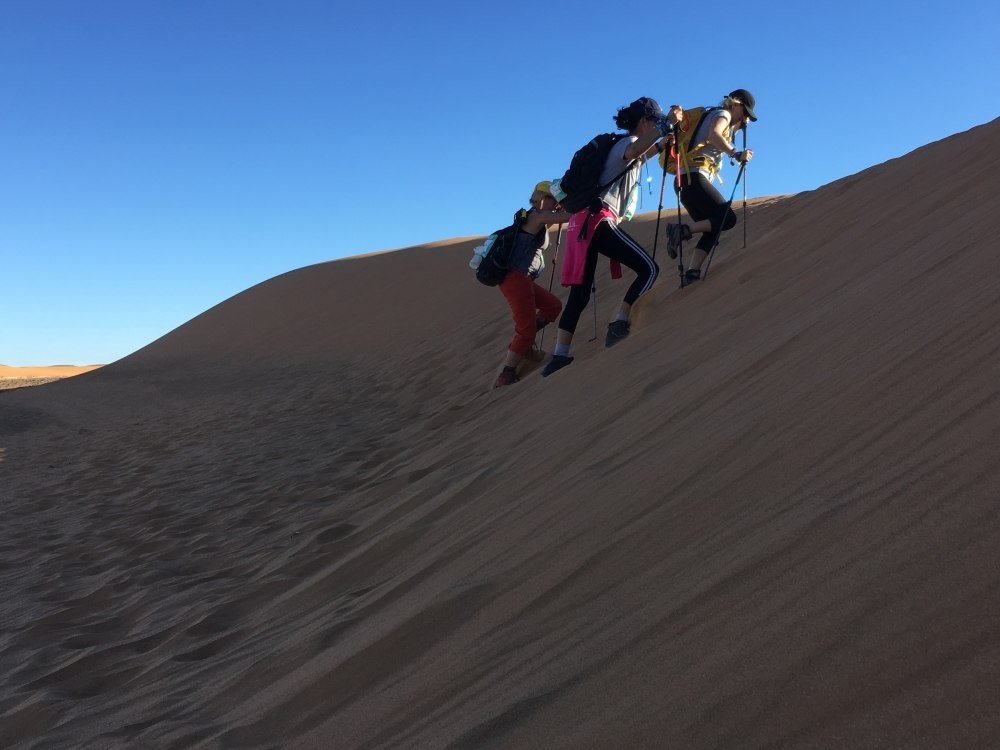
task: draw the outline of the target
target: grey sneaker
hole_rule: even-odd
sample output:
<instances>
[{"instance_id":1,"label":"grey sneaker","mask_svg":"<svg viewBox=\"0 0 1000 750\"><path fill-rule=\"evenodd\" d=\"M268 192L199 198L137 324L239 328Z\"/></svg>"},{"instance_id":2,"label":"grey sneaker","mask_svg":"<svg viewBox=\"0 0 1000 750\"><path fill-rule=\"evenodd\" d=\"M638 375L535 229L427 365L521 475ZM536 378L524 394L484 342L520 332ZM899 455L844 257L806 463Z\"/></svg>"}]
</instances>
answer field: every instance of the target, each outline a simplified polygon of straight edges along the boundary
<instances>
[{"instance_id":1,"label":"grey sneaker","mask_svg":"<svg viewBox=\"0 0 1000 750\"><path fill-rule=\"evenodd\" d=\"M541 373L543 377L547 377L558 370L570 364L574 358L569 356L559 355L553 355Z\"/></svg>"},{"instance_id":2,"label":"grey sneaker","mask_svg":"<svg viewBox=\"0 0 1000 750\"><path fill-rule=\"evenodd\" d=\"M692 238L692 234L689 227L684 224L675 224L667 223L666 234L668 241L666 250L670 259L677 259L678 255L678 250L682 242Z\"/></svg>"},{"instance_id":3,"label":"grey sneaker","mask_svg":"<svg viewBox=\"0 0 1000 750\"><path fill-rule=\"evenodd\" d=\"M630 322L617 320L609 324L605 344L607 349L626 339L630 333Z\"/></svg>"}]
</instances>

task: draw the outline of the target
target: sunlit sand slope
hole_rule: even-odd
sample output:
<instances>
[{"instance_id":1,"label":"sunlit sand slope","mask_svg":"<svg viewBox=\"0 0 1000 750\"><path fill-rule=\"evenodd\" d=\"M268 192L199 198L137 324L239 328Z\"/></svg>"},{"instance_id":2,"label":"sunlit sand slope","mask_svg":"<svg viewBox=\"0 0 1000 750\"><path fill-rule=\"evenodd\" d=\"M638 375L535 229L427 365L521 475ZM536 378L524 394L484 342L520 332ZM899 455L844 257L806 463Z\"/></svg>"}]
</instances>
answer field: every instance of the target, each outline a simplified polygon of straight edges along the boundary
<instances>
[{"instance_id":1,"label":"sunlit sand slope","mask_svg":"<svg viewBox=\"0 0 1000 750\"><path fill-rule=\"evenodd\" d=\"M639 306L631 339L605 351L602 333L628 283L598 276L600 340L588 345L592 318L584 313L570 367L545 380L536 370L514 387L489 391L513 328L500 293L477 285L466 265L472 240L313 266L283 275L236 296L119 363L63 382L0 394L0 583L0 747L477 748L995 747L1000 743L1000 263L995 235L1000 212L1000 122L993 122L811 192L753 203L746 250L738 229L723 241L707 281L681 291L661 247L661 280ZM653 219L647 213L629 230L651 248Z\"/></svg>"},{"instance_id":2,"label":"sunlit sand slope","mask_svg":"<svg viewBox=\"0 0 1000 750\"><path fill-rule=\"evenodd\" d=\"M43 384L68 377L72 377L87 372L98 369L100 365L75 366L67 365L42 366L38 367L12 367L0 364L0 390L10 389Z\"/></svg>"}]
</instances>

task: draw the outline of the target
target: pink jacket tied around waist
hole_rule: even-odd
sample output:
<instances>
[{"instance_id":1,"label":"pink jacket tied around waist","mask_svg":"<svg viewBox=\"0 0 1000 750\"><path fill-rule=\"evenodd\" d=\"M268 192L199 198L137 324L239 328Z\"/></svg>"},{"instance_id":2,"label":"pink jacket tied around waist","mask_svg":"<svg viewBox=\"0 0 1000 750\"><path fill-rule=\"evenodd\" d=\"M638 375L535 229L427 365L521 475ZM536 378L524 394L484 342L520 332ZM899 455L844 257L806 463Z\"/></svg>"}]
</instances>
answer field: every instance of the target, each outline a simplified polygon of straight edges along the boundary
<instances>
[{"instance_id":1,"label":"pink jacket tied around waist","mask_svg":"<svg viewBox=\"0 0 1000 750\"><path fill-rule=\"evenodd\" d=\"M590 216L589 209L583 209L572 216L567 226L566 241L563 263L561 270L561 286L582 285L588 249L597 227L601 222L606 221L616 224L616 215L609 209L605 207L597 213ZM611 277L617 279L622 277L621 266L616 260L610 260ZM583 223L589 221L585 239L579 239L580 232Z\"/></svg>"}]
</instances>

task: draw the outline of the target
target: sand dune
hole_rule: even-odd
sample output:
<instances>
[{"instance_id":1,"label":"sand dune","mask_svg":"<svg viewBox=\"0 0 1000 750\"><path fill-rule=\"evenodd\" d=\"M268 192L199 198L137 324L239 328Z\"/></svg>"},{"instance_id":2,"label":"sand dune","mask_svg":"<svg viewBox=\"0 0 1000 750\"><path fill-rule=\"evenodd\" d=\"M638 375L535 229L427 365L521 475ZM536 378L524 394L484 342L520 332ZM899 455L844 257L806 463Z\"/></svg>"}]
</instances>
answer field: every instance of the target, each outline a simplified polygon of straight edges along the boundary
<instances>
[{"instance_id":1,"label":"sand dune","mask_svg":"<svg viewBox=\"0 0 1000 750\"><path fill-rule=\"evenodd\" d=\"M301 268L243 292L120 362L69 380L0 394L0 576L6 601L0 617L0 746L24 748L667 748L986 748L1000 745L1000 513L1000 336L1000 272L994 225L1000 213L1000 120L811 192L752 204L749 248L727 235L707 281L680 292L664 255L660 281L638 307L632 338L610 351L586 342L587 310L571 366L544 381L536 370L515 387L489 391L512 329L501 294L477 285L466 265L474 239ZM598 308L603 330L630 278L612 283L600 264ZM633 221L634 236L652 246L652 215Z\"/></svg>"}]
</instances>

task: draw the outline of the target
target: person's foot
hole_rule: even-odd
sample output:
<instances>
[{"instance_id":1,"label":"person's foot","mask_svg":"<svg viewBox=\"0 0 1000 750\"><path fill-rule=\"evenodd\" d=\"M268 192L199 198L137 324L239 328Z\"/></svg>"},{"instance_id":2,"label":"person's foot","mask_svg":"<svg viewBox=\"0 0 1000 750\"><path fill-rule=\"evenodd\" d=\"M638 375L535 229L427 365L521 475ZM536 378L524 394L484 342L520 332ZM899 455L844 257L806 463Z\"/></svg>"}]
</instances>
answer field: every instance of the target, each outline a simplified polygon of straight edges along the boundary
<instances>
[{"instance_id":1,"label":"person's foot","mask_svg":"<svg viewBox=\"0 0 1000 750\"><path fill-rule=\"evenodd\" d=\"M501 373L498 376L494 384L494 389L504 386L510 385L519 382L519 379L516 373L516 369L505 367Z\"/></svg>"},{"instance_id":2,"label":"person's foot","mask_svg":"<svg viewBox=\"0 0 1000 750\"><path fill-rule=\"evenodd\" d=\"M691 239L692 235L689 227L684 224L673 224L667 223L666 234L668 242L666 250L670 259L676 259L678 256L678 250L682 241Z\"/></svg>"},{"instance_id":3,"label":"person's foot","mask_svg":"<svg viewBox=\"0 0 1000 750\"><path fill-rule=\"evenodd\" d=\"M554 354L545 367L542 372L542 377L547 377L558 370L570 364L574 358L569 356L559 355Z\"/></svg>"},{"instance_id":4,"label":"person's foot","mask_svg":"<svg viewBox=\"0 0 1000 750\"><path fill-rule=\"evenodd\" d=\"M630 330L630 322L625 320L616 320L609 324L605 344L607 349L624 340L629 336Z\"/></svg>"},{"instance_id":5,"label":"person's foot","mask_svg":"<svg viewBox=\"0 0 1000 750\"><path fill-rule=\"evenodd\" d=\"M689 284L701 279L701 273L700 269L691 268L687 270L684 276L684 280L685 284Z\"/></svg>"}]
</instances>

